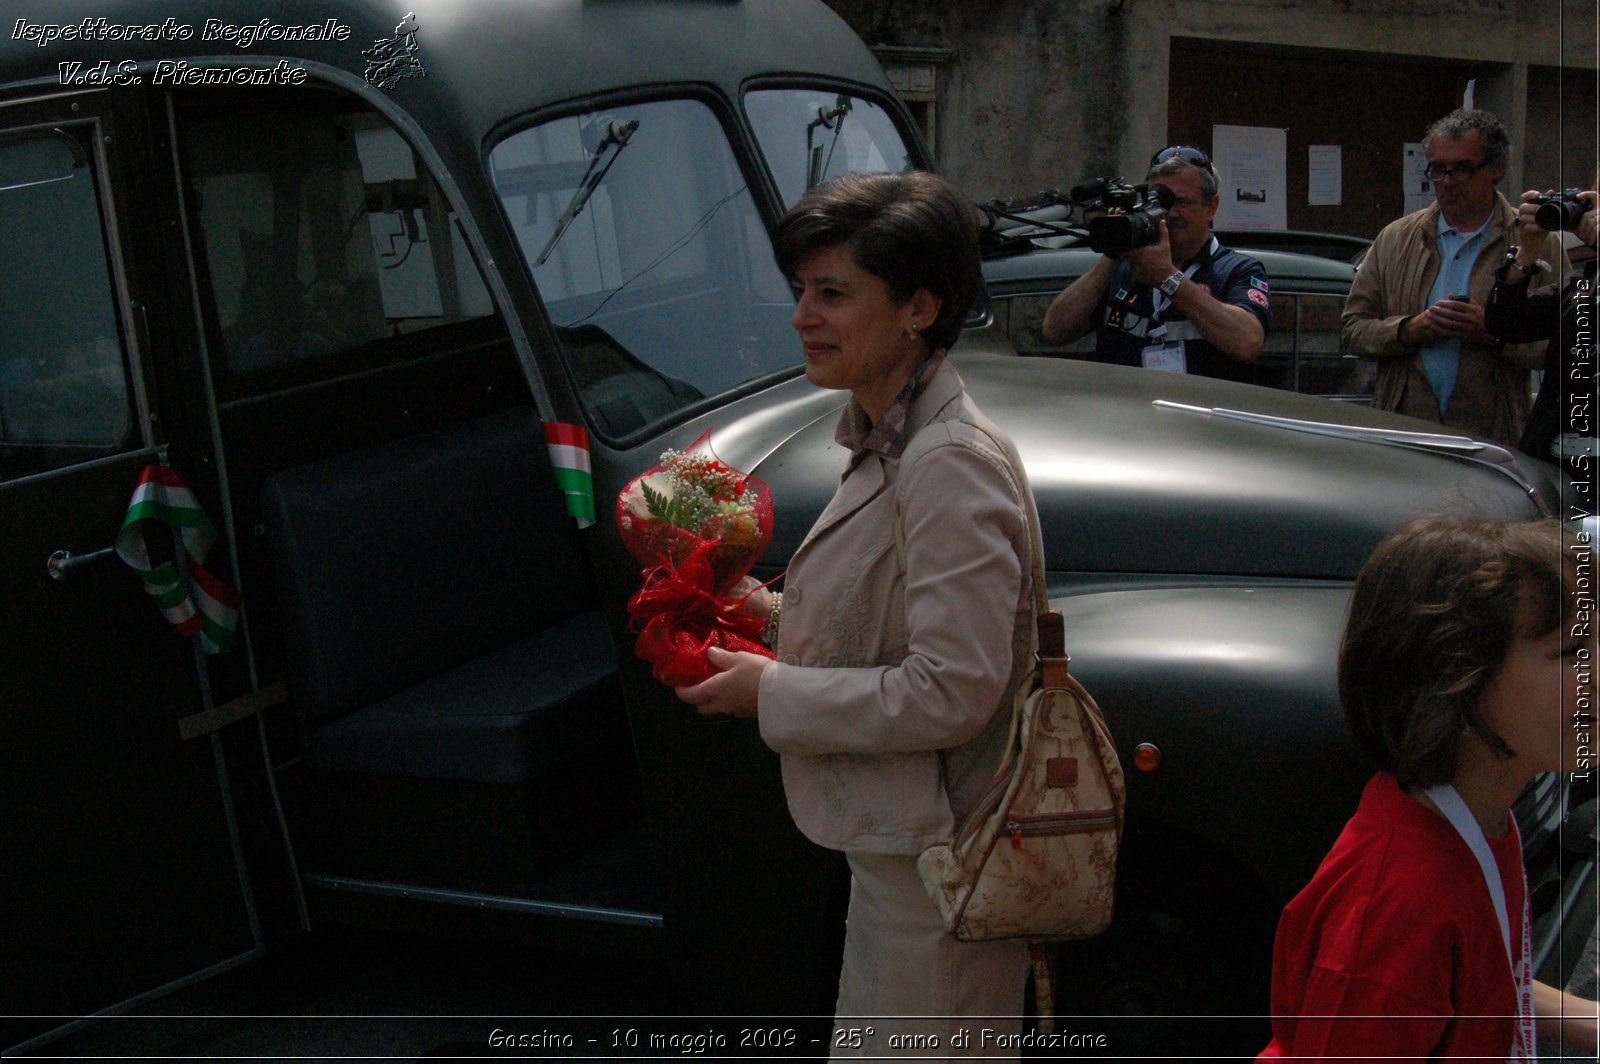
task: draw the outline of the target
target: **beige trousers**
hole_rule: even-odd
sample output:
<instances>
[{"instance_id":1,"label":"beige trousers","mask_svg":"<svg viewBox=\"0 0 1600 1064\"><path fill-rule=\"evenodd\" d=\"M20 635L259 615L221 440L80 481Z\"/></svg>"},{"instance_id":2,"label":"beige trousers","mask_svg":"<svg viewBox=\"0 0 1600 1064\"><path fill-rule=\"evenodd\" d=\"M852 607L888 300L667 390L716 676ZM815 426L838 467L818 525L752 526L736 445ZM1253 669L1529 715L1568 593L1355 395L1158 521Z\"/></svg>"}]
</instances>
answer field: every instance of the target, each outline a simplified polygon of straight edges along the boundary
<instances>
[{"instance_id":1,"label":"beige trousers","mask_svg":"<svg viewBox=\"0 0 1600 1064\"><path fill-rule=\"evenodd\" d=\"M852 852L847 855L852 877L843 964L835 1021L833 1057L888 1056L937 1061L973 1056L1020 1056L1020 1051L996 1042L995 1037L1021 1034L1024 990L1030 965L1025 941L961 942L949 935L917 872L916 857Z\"/></svg>"}]
</instances>

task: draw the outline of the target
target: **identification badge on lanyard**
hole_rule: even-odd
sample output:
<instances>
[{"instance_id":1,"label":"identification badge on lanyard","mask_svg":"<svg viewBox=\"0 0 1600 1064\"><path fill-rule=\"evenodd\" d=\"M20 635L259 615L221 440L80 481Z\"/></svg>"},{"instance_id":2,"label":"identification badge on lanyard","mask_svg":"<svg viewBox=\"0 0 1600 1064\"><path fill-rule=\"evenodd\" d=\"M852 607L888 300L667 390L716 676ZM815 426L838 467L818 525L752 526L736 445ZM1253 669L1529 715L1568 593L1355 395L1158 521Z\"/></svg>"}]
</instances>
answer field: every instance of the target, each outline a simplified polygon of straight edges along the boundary
<instances>
[{"instance_id":1,"label":"identification badge on lanyard","mask_svg":"<svg viewBox=\"0 0 1600 1064\"><path fill-rule=\"evenodd\" d=\"M1148 345L1142 349L1142 364L1144 368L1164 372L1187 373L1184 341L1175 341Z\"/></svg>"},{"instance_id":2,"label":"identification badge on lanyard","mask_svg":"<svg viewBox=\"0 0 1600 1064\"><path fill-rule=\"evenodd\" d=\"M1427 788L1426 793L1446 819L1466 843L1480 866L1499 924L1513 980L1519 1013L1509 1060L1531 1060L1535 1053L1534 1017L1532 1003L1532 985L1530 912L1525 872L1523 886L1523 911L1520 961L1513 950L1508 909L1498 867L1483 831L1464 801L1452 785L1445 784Z\"/></svg>"}]
</instances>

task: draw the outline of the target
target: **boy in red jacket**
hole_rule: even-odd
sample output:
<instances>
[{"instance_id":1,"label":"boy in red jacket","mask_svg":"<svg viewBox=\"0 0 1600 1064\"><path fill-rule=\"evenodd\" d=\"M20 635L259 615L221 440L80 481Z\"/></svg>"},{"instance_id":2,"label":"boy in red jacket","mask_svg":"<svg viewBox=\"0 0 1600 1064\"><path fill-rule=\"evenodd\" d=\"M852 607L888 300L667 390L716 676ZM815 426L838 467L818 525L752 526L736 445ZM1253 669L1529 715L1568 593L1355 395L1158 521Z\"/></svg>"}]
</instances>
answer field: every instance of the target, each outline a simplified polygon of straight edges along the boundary
<instances>
[{"instance_id":1,"label":"boy in red jacket","mask_svg":"<svg viewBox=\"0 0 1600 1064\"><path fill-rule=\"evenodd\" d=\"M1541 773L1576 769L1577 728L1591 732L1595 640L1576 610L1577 564L1594 549L1586 537L1552 520L1532 524L1426 520L1410 523L1382 542L1357 579L1340 658L1340 693L1354 738L1379 766L1352 818L1308 886L1286 907L1276 935L1272 990L1273 1038L1259 1058L1423 1058L1532 1059L1536 1032L1592 1052L1596 1045L1596 1006L1533 980L1529 955L1527 888L1512 804L1527 783Z\"/></svg>"}]
</instances>

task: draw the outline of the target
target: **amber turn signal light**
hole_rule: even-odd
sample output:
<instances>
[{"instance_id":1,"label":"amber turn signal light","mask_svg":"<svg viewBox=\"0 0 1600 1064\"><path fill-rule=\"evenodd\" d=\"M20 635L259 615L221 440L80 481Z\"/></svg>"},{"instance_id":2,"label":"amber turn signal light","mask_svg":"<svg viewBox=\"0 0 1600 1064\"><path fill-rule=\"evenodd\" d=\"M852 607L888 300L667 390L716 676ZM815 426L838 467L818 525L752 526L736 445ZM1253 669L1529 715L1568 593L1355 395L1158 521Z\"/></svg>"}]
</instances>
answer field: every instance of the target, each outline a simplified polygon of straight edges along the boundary
<instances>
[{"instance_id":1,"label":"amber turn signal light","mask_svg":"<svg viewBox=\"0 0 1600 1064\"><path fill-rule=\"evenodd\" d=\"M1134 749L1133 760L1134 766L1142 772L1152 772L1158 768L1162 759L1160 748L1150 743L1141 743Z\"/></svg>"}]
</instances>

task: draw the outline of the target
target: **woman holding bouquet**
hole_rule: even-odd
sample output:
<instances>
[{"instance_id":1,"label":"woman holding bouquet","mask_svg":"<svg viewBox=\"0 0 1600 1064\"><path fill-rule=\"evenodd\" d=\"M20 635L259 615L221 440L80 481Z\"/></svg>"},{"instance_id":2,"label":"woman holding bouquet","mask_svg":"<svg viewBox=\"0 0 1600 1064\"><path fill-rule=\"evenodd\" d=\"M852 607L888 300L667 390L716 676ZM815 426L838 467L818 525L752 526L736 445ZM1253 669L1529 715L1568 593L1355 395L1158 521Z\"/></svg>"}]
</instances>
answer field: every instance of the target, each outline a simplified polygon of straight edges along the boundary
<instances>
[{"instance_id":1,"label":"woman holding bouquet","mask_svg":"<svg viewBox=\"0 0 1600 1064\"><path fill-rule=\"evenodd\" d=\"M780 754L790 813L809 839L847 854L852 886L837 1012L841 1026L873 1025L877 1033L856 1052L884 1053L895 1016L909 1033L939 1035L939 1052L961 1053L949 1036L976 1017L1009 1017L1016 1031L1028 964L1021 941L958 942L948 934L915 869L917 856L973 807L999 764L1013 695L1033 664L1034 616L1028 512L1034 504L1013 445L967 398L961 378L945 358L982 287L972 208L948 182L929 173L847 174L805 193L778 226L777 255L798 296L793 323L803 345L807 377L819 387L850 391L835 437L850 453L840 488L792 557L782 597L757 589L746 606L765 615L776 658L712 650L718 675L678 693L704 713L756 716L764 741Z\"/></svg>"}]
</instances>

